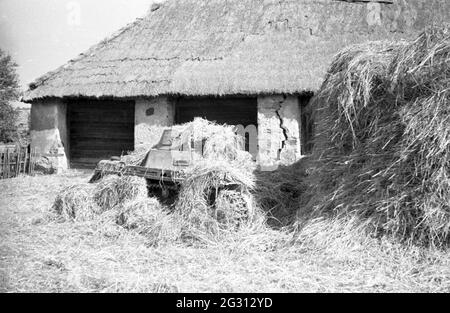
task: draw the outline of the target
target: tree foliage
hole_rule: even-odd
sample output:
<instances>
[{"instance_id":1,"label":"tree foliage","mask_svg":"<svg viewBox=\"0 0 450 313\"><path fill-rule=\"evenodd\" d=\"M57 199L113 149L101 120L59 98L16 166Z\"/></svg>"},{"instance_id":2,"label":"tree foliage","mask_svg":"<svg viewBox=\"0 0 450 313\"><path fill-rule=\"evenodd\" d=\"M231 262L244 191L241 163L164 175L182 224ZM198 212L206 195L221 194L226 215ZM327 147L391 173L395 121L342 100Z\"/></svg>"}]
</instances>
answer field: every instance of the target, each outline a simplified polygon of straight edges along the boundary
<instances>
[{"instance_id":1,"label":"tree foliage","mask_svg":"<svg viewBox=\"0 0 450 313\"><path fill-rule=\"evenodd\" d=\"M10 142L15 140L17 136L17 122L18 112L11 106L11 102L18 100L20 93L18 78L16 71L17 66L9 55L0 49L0 142Z\"/></svg>"}]
</instances>

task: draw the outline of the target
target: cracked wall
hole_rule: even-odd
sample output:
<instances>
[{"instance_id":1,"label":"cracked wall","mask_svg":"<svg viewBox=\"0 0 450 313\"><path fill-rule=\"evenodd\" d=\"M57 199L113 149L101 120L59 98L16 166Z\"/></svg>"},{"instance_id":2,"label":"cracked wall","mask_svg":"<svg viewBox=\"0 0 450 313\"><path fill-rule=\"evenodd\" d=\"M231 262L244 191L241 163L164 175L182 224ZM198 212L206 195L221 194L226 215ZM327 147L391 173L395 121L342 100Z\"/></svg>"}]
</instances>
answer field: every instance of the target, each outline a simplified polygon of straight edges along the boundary
<instances>
[{"instance_id":1,"label":"cracked wall","mask_svg":"<svg viewBox=\"0 0 450 313\"><path fill-rule=\"evenodd\" d=\"M157 97L159 98L147 99L140 99L136 100L135 111L135 149L144 146L152 146L158 143L162 135L163 129L174 124L175 110L173 101L166 97Z\"/></svg>"},{"instance_id":2,"label":"cracked wall","mask_svg":"<svg viewBox=\"0 0 450 313\"><path fill-rule=\"evenodd\" d=\"M67 127L67 105L61 100L49 100L45 101L32 103L31 114L31 128L30 132L31 140L31 148L36 150L39 155L48 160L52 169L56 172L62 172L68 168L68 161L69 141Z\"/></svg>"},{"instance_id":3,"label":"cracked wall","mask_svg":"<svg viewBox=\"0 0 450 313\"><path fill-rule=\"evenodd\" d=\"M258 162L263 170L274 170L280 165L289 165L294 163L301 158L301 136L300 131L301 127L300 108L299 102L297 97L293 96L274 95L272 96L266 96L258 97L258 144L259 148L258 155Z\"/></svg>"}]
</instances>

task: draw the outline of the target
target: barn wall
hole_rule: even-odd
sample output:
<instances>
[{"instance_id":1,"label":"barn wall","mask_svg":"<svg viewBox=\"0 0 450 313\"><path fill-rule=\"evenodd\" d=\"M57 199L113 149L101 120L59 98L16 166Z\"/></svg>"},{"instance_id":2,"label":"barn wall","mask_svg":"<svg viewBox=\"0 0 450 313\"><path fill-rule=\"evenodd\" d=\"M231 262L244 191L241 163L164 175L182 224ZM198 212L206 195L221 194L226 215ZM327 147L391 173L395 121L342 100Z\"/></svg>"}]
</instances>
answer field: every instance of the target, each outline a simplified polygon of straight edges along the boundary
<instances>
[{"instance_id":1,"label":"barn wall","mask_svg":"<svg viewBox=\"0 0 450 313\"><path fill-rule=\"evenodd\" d=\"M61 100L50 100L33 103L32 105L31 112L31 129L30 133L31 137L31 147L36 149L36 152L48 160L50 165L55 172L60 172L68 168L68 162L66 153L69 144L66 117L67 105Z\"/></svg>"},{"instance_id":2,"label":"barn wall","mask_svg":"<svg viewBox=\"0 0 450 313\"><path fill-rule=\"evenodd\" d=\"M301 158L301 133L300 135L301 124L300 105L297 97L293 96L274 95L272 96L263 96L258 98L258 143L259 147L258 162L262 170L271 170L275 169L280 165L289 165L294 163Z\"/></svg>"},{"instance_id":3,"label":"barn wall","mask_svg":"<svg viewBox=\"0 0 450 313\"><path fill-rule=\"evenodd\" d=\"M175 108L173 100L166 97L157 97L159 98L147 99L140 99L136 100L135 111L135 147L138 148L142 146L149 146L156 145L159 141L164 128L168 126L172 126L174 124Z\"/></svg>"}]
</instances>

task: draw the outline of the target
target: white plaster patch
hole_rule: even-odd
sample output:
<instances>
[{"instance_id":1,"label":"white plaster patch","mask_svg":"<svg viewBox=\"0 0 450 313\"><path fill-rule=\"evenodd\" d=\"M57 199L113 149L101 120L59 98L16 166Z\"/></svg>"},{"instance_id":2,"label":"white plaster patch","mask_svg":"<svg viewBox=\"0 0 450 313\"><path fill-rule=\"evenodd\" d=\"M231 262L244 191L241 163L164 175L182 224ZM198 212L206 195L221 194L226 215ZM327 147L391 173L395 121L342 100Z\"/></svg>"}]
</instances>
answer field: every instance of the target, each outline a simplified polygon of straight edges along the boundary
<instances>
[{"instance_id":1,"label":"white plaster patch","mask_svg":"<svg viewBox=\"0 0 450 313\"><path fill-rule=\"evenodd\" d=\"M135 147L137 148L144 145L149 146L156 145L159 141L163 131L166 128L173 125L174 121L174 105L166 96L153 99L141 99L136 101L135 112Z\"/></svg>"},{"instance_id":2,"label":"white plaster patch","mask_svg":"<svg viewBox=\"0 0 450 313\"><path fill-rule=\"evenodd\" d=\"M145 124L140 124L135 126L135 147L138 148L142 146L152 146L156 145L159 141L162 135L163 131L166 127L160 126L153 126Z\"/></svg>"},{"instance_id":3,"label":"white plaster patch","mask_svg":"<svg viewBox=\"0 0 450 313\"><path fill-rule=\"evenodd\" d=\"M293 96L285 96L276 95L258 98L258 141L259 145L258 162L261 168L272 170L276 169L278 165L289 165L294 163L301 158L300 137L300 111L298 98Z\"/></svg>"},{"instance_id":4,"label":"white plaster patch","mask_svg":"<svg viewBox=\"0 0 450 313\"><path fill-rule=\"evenodd\" d=\"M301 156L300 137L300 124L301 122L299 105L296 98L290 97L282 105L280 111L280 115L282 119L282 126L286 133L287 139L284 145L284 149L281 152L281 163L285 165L289 165L294 163L299 160Z\"/></svg>"},{"instance_id":5,"label":"white plaster patch","mask_svg":"<svg viewBox=\"0 0 450 313\"><path fill-rule=\"evenodd\" d=\"M36 150L37 153L42 154L47 154L56 149L63 147L62 142L60 137L60 133L58 129L50 129L46 130L37 131L33 130L30 132L31 138L31 148Z\"/></svg>"},{"instance_id":6,"label":"white plaster patch","mask_svg":"<svg viewBox=\"0 0 450 313\"><path fill-rule=\"evenodd\" d=\"M64 148L61 140L60 133L58 129L51 129L38 131L33 130L30 132L31 138L31 148L36 149L36 153L48 159L56 173L60 173L68 169L68 162Z\"/></svg>"}]
</instances>

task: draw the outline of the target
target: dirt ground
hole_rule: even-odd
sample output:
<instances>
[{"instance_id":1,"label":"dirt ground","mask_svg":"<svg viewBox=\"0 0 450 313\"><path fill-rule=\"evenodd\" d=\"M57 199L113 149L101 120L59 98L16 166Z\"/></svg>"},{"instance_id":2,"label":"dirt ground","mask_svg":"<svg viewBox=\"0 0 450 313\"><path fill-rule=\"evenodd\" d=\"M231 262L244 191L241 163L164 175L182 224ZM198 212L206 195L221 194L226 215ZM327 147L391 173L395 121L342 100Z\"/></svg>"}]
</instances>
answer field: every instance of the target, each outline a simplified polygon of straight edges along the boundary
<instances>
[{"instance_id":1,"label":"dirt ground","mask_svg":"<svg viewBox=\"0 0 450 313\"><path fill-rule=\"evenodd\" d=\"M353 241L335 235L333 227L325 223L319 224L309 239L291 245L285 244L269 249L260 247L255 239L250 246L246 238L238 242L216 243L201 247L176 244L160 247L152 247L148 245L145 237L129 231L100 232L88 223L69 222L63 223L48 222L42 217L52 204L57 193L66 186L88 180L89 173L72 171L63 175L26 177L0 181L0 292L450 292L450 252L403 246L382 240Z\"/></svg>"}]
</instances>

